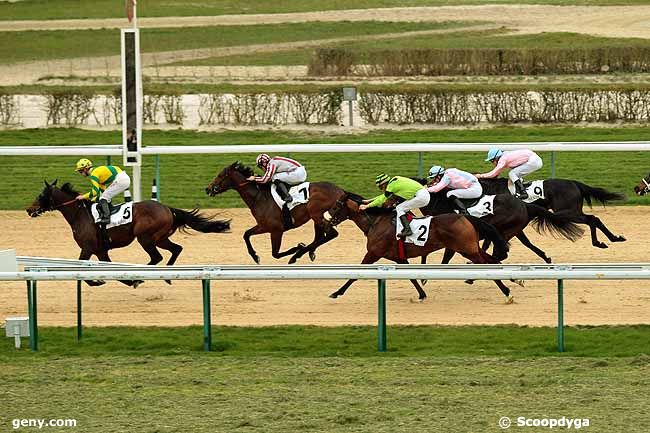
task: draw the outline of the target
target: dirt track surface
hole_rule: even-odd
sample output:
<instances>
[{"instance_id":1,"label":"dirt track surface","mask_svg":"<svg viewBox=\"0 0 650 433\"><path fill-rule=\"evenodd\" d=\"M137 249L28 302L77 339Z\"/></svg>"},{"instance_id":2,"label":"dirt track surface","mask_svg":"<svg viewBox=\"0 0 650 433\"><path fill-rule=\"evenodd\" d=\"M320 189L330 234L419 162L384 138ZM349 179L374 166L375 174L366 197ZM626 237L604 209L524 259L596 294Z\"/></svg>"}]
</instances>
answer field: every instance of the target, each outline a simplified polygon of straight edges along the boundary
<instances>
[{"instance_id":1,"label":"dirt track surface","mask_svg":"<svg viewBox=\"0 0 650 433\"><path fill-rule=\"evenodd\" d=\"M328 326L347 324L376 324L376 282L362 281L355 283L344 297L334 300L327 297L344 281L264 282L236 281L213 281L213 315L215 324L253 326L288 324L308 324ZM430 282L425 288L430 298L423 303L413 302L418 297L408 281L390 281L388 285L388 324L501 324L514 323L533 326L554 325L556 321L556 294L554 281L529 281L524 289L510 283L516 304L504 305L502 295L491 282L481 281L470 286L460 282ZM84 324L97 326L118 325L150 325L165 326L198 324L202 322L200 282L175 282L171 287L163 282L147 282L135 290L115 282L108 282L105 286L93 288L84 285ZM646 281L566 281L565 286L565 320L567 324L621 324L650 323L650 283ZM612 245L605 250L593 248L587 235L576 243L539 236L529 228L532 241L546 251L557 262L650 262L650 234L640 222L647 219L648 207L619 207L593 210L615 233L625 235L629 241ZM0 212L3 228L0 234L0 248L16 248L18 254L70 258L77 258L79 250L73 241L69 227L59 213L51 213L35 219L28 218L24 212ZM254 223L247 209L221 210L222 216L234 219L232 234L194 235L175 234L172 239L185 247L178 264L251 264L242 239L243 232ZM75 283L71 282L39 283L39 320L41 324L71 326L75 323ZM341 237L318 250L317 264L359 263L365 251L365 240L357 227L346 221L341 227ZM24 284L0 282L0 318L26 314L26 293ZM125 249L112 251L114 261L145 263L149 260L138 244L134 244ZM269 235L253 236L253 243L265 264L284 264L271 258ZM514 240L509 263L536 263L540 260ZM304 227L287 233L283 248L313 239L311 229ZM431 260L439 261L442 253L436 253Z\"/></svg>"},{"instance_id":2,"label":"dirt track surface","mask_svg":"<svg viewBox=\"0 0 650 433\"><path fill-rule=\"evenodd\" d=\"M505 26L526 33L555 32L572 32L611 37L635 37L646 38L650 37L650 6L561 6L539 5L477 5L471 6L414 7L312 12L304 13L262 14L182 17L139 18L138 23L140 28L268 24L320 21L430 21L435 22L456 20L485 21ZM129 25L126 19L90 19L86 20L20 21L0 22L0 31L80 29L121 28Z\"/></svg>"}]
</instances>

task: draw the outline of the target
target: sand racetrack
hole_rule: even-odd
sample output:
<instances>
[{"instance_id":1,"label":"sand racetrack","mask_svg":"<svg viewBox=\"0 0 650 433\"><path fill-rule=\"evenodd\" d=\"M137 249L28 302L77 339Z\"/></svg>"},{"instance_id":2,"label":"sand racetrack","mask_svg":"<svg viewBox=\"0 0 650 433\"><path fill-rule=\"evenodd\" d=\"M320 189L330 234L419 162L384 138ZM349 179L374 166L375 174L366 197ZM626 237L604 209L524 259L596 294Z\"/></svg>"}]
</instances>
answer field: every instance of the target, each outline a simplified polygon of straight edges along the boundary
<instances>
[{"instance_id":1,"label":"sand racetrack","mask_svg":"<svg viewBox=\"0 0 650 433\"><path fill-rule=\"evenodd\" d=\"M346 324L376 324L376 282L356 282L344 297L334 300L327 296L341 285L343 281L266 282L236 281L221 282L213 281L213 319L215 324L255 326L283 324L308 324L330 326ZM430 297L423 303L413 302L417 295L408 281L391 281L388 285L388 324L498 324L513 323L536 326L553 325L556 319L556 300L555 281L529 281L523 289L511 283L516 304L504 305L502 295L490 281L479 281L472 286L459 282L429 282L425 289ZM135 290L113 281L95 289L84 285L84 323L88 325L146 325L169 326L202 323L200 282L176 282L172 285L148 281ZM621 324L650 323L650 283L642 281L566 281L565 286L565 320L567 324ZM587 235L575 243L537 235L531 228L527 230L533 242L546 251L556 262L650 262L650 235L642 223L648 212L647 207L613 207L608 209L595 208L594 212L617 234L626 235L628 242L615 244L604 250L593 248ZM32 220L22 211L0 211L3 230L0 234L0 248L15 248L19 255L77 258L79 250L74 242L68 225L59 213L50 213ZM171 238L185 247L178 264L251 264L242 239L243 232L254 223L246 209L219 210L222 216L233 219L233 231L227 234L176 234ZM39 322L44 325L72 326L75 322L75 282L48 282L39 284ZM341 236L318 251L317 263L359 263L365 251L365 239L353 223L347 222L340 226ZM3 282L0 286L0 318L26 314L26 291L23 283ZM114 261L146 263L149 259L137 243L111 253ZM271 258L269 235L253 236L253 243L265 264L284 264ZM284 248L312 239L311 227L306 226L286 234ZM538 258L514 240L509 262L539 262ZM442 257L439 251L432 258L437 262ZM462 258L455 258L454 262L462 263Z\"/></svg>"}]
</instances>

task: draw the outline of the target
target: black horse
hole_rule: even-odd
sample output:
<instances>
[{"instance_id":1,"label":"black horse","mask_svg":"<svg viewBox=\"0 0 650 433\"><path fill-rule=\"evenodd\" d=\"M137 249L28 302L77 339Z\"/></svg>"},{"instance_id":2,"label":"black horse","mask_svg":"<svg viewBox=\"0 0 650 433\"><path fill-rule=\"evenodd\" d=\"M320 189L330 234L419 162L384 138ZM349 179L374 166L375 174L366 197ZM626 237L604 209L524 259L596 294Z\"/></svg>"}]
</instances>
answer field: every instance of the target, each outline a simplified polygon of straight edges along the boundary
<instances>
[{"instance_id":1,"label":"black horse","mask_svg":"<svg viewBox=\"0 0 650 433\"><path fill-rule=\"evenodd\" d=\"M547 232L557 237L562 237L574 241L583 235L584 231L575 224L574 216L565 211L554 213L536 204L523 202L509 193L504 194L496 194L492 203L492 213L482 218L482 220L494 226L501 234L506 241L514 237L518 239L527 247L547 263L551 263L551 259L530 241L523 231L531 222L538 233L542 234ZM452 199L448 198L444 190L437 193L430 193L431 199L428 205L420 210L424 215L438 215L455 211L455 207ZM453 256L453 252L445 252L444 259L448 262ZM482 246L485 251L489 247L490 242L487 238Z\"/></svg>"},{"instance_id":2,"label":"black horse","mask_svg":"<svg viewBox=\"0 0 650 433\"><path fill-rule=\"evenodd\" d=\"M537 200L533 203L555 212L565 211L573 217L573 221L590 226L592 245L599 248L608 248L606 244L597 239L596 228L602 231L611 242L626 242L626 237L614 235L597 216L583 213L583 201L591 207L593 198L604 205L612 201L626 200L623 194L608 191L602 188L592 187L578 181L563 179L548 179L543 181L544 194L545 198ZM502 178L494 179L480 179L484 194L492 194L509 193L508 184L508 179Z\"/></svg>"}]
</instances>

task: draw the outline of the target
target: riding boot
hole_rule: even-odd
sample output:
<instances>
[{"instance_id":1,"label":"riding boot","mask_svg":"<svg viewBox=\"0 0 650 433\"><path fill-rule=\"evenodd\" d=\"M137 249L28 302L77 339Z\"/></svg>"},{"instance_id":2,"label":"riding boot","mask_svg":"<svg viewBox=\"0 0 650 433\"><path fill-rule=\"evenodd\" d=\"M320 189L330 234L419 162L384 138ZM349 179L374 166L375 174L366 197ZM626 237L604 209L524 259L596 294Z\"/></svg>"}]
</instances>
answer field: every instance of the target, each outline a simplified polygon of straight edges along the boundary
<instances>
[{"instance_id":1,"label":"riding boot","mask_svg":"<svg viewBox=\"0 0 650 433\"><path fill-rule=\"evenodd\" d=\"M514 183L516 190L516 197L522 200L526 199L529 197L523 184L523 180L519 179Z\"/></svg>"},{"instance_id":2,"label":"riding boot","mask_svg":"<svg viewBox=\"0 0 650 433\"><path fill-rule=\"evenodd\" d=\"M462 202L460 198L454 196L453 198L454 200L454 204L459 211L459 214L466 215L468 215L468 212L466 208L464 203Z\"/></svg>"},{"instance_id":3,"label":"riding boot","mask_svg":"<svg viewBox=\"0 0 650 433\"><path fill-rule=\"evenodd\" d=\"M106 200L101 199L100 198L98 207L100 215L100 224L106 224L110 223L110 206L108 201Z\"/></svg>"},{"instance_id":4,"label":"riding boot","mask_svg":"<svg viewBox=\"0 0 650 433\"><path fill-rule=\"evenodd\" d=\"M410 222L408 219L408 214L404 214L399 217L403 227L401 232L399 235L400 237L405 238L411 235L412 235L412 231L410 227Z\"/></svg>"},{"instance_id":5,"label":"riding boot","mask_svg":"<svg viewBox=\"0 0 650 433\"><path fill-rule=\"evenodd\" d=\"M286 203L290 203L292 202L292 198L290 194L289 193L289 189L288 185L281 181L277 180L273 182L276 186L276 190L278 193L281 199Z\"/></svg>"}]
</instances>

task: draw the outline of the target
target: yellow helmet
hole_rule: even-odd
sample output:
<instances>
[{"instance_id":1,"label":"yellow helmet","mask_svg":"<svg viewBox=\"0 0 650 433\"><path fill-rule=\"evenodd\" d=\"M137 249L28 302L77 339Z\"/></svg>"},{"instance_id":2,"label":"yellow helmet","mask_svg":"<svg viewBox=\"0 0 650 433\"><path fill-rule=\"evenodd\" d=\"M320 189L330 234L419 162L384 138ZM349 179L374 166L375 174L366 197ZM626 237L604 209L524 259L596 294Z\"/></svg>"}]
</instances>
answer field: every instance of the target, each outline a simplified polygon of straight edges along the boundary
<instances>
[{"instance_id":1,"label":"yellow helmet","mask_svg":"<svg viewBox=\"0 0 650 433\"><path fill-rule=\"evenodd\" d=\"M93 164L92 163L89 159L83 158L79 160L78 160L76 164L76 171L79 171L86 168L91 168Z\"/></svg>"}]
</instances>

